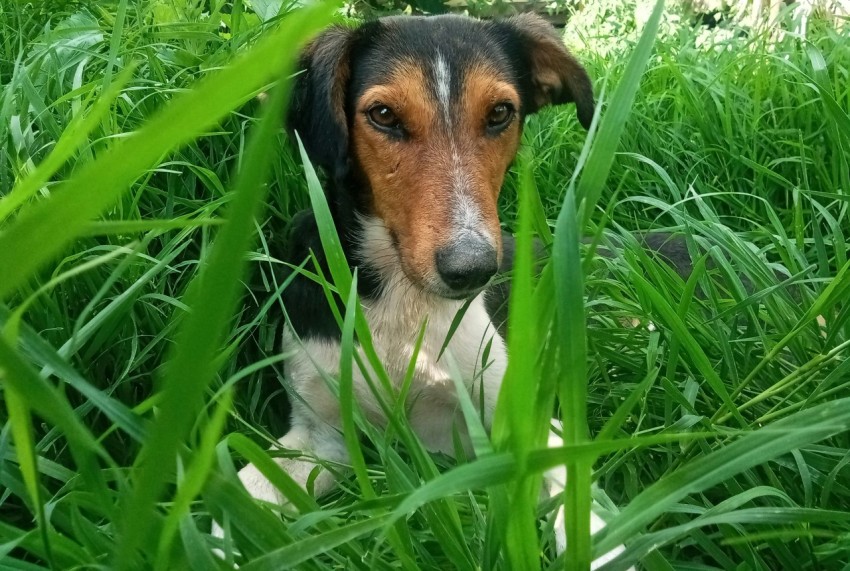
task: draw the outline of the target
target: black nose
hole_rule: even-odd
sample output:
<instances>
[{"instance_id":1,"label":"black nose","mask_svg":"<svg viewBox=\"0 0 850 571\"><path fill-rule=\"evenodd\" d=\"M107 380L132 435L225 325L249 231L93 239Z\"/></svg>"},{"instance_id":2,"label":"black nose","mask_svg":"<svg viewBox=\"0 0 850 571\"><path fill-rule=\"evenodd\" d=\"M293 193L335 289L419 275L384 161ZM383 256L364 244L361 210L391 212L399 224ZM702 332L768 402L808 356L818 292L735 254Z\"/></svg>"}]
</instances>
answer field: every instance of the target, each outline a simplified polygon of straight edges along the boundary
<instances>
[{"instance_id":1,"label":"black nose","mask_svg":"<svg viewBox=\"0 0 850 571\"><path fill-rule=\"evenodd\" d=\"M458 292L468 292L483 287L498 270L496 249L488 239L473 232L465 232L451 244L440 249L436 253L436 267L443 282L451 289Z\"/></svg>"}]
</instances>

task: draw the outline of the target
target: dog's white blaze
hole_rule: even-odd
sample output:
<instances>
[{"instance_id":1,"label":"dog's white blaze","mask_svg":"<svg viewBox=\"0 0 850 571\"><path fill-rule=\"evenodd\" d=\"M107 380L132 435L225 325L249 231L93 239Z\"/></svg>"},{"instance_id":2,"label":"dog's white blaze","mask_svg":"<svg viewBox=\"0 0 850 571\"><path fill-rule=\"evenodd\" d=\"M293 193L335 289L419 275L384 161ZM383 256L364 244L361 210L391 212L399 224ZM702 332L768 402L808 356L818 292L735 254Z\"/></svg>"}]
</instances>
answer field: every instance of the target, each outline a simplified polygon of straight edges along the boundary
<instances>
[{"instance_id":1,"label":"dog's white blaze","mask_svg":"<svg viewBox=\"0 0 850 571\"><path fill-rule=\"evenodd\" d=\"M494 238L487 228L479 206L470 192L472 183L468 174L461 161L456 143L453 138L451 141L452 165L453 221L452 231L453 239L457 239L463 232L474 231L484 235L492 245L495 245Z\"/></svg>"},{"instance_id":2,"label":"dog's white blaze","mask_svg":"<svg viewBox=\"0 0 850 571\"><path fill-rule=\"evenodd\" d=\"M456 190L453 206L453 214L454 222L452 230L452 240L458 240L464 233L473 232L485 237L491 245L495 247L495 240L484 221L484 218L478 205L474 199L469 193Z\"/></svg>"},{"instance_id":3,"label":"dog's white blaze","mask_svg":"<svg viewBox=\"0 0 850 571\"><path fill-rule=\"evenodd\" d=\"M483 221L478 207L470 194L471 182L467 173L463 166L454 141L452 141L452 189L454 197L454 231L462 231L470 229L475 229L481 226Z\"/></svg>"},{"instance_id":4,"label":"dog's white blaze","mask_svg":"<svg viewBox=\"0 0 850 571\"><path fill-rule=\"evenodd\" d=\"M448 64L442 53L438 51L434 60L433 69L436 82L437 98L443 117L450 134L451 160L451 181L454 198L454 228L456 236L465 231L473 230L483 233L492 244L495 239L486 228L479 208L470 194L472 183L461 159L455 135L452 131L450 69Z\"/></svg>"},{"instance_id":5,"label":"dog's white blaze","mask_svg":"<svg viewBox=\"0 0 850 571\"><path fill-rule=\"evenodd\" d=\"M482 219L480 211L474 201L467 195L462 194L458 196L455 213L459 228L457 233L470 230L479 230L481 225Z\"/></svg>"},{"instance_id":6,"label":"dog's white blaze","mask_svg":"<svg viewBox=\"0 0 850 571\"><path fill-rule=\"evenodd\" d=\"M437 52L433 66L436 83L438 100L447 126L451 126L450 106L451 100L450 77L450 70L447 62L440 52Z\"/></svg>"}]
</instances>

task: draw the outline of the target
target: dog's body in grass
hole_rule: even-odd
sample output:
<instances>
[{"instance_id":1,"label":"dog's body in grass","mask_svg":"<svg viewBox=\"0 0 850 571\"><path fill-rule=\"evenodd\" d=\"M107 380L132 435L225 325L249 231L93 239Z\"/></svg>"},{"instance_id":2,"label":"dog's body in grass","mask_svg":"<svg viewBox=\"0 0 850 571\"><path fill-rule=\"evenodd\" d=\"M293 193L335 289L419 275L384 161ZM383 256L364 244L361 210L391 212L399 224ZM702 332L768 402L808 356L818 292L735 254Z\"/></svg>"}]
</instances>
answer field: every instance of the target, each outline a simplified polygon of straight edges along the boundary
<instances>
[{"instance_id":1,"label":"dog's body in grass","mask_svg":"<svg viewBox=\"0 0 850 571\"><path fill-rule=\"evenodd\" d=\"M326 171L328 202L349 263L358 269L359 292L374 346L389 377L400 389L416 359L405 404L410 425L428 449L453 455L457 452L453 434L460 433L465 453L471 453L452 373L459 373L488 431L508 358L500 326L507 289L487 287L496 273L511 266L512 243L502 238L496 204L504 176L516 154L525 117L550 104L575 103L580 123L589 128L594 109L591 83L585 71L543 19L526 15L495 23L449 16L428 18L386 18L354 28L337 27L324 32L304 52L301 62L304 72L296 79L287 126L301 137L312 162ZM284 333L284 351L295 353L285 367L294 394L291 430L279 441L282 448L302 451L306 457L277 461L303 487L316 466L310 457L346 464L348 456L343 437L339 403L326 378L339 374L341 334L321 285L299 275L283 293L289 320ZM315 220L308 213L295 220L288 261L298 264L312 252L325 264ZM354 368L354 394L367 420L379 426L387 425L386 415L362 372ZM240 478L253 497L280 504L286 499L252 464L240 471ZM334 475L323 469L312 484L318 496L334 485ZM564 475L549 473L544 490L554 495L563 489ZM443 347L459 309L468 306L443 352ZM559 516L558 545L563 550L563 521ZM417 351L417 336L426 325Z\"/></svg>"}]
</instances>

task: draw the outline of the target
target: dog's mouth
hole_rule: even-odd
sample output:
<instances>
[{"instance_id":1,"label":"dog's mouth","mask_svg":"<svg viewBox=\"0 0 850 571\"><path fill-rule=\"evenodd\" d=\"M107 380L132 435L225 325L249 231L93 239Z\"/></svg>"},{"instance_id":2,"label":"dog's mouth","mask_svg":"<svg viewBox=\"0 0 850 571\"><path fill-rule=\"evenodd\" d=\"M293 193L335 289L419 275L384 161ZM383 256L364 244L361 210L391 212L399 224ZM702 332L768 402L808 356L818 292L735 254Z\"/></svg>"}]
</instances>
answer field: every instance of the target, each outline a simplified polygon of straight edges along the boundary
<instances>
[{"instance_id":1,"label":"dog's mouth","mask_svg":"<svg viewBox=\"0 0 850 571\"><path fill-rule=\"evenodd\" d=\"M423 288L431 293L443 298L455 301L461 301L476 297L479 294L486 289L487 285L472 289L464 290L453 290L444 286L442 283L438 288Z\"/></svg>"}]
</instances>

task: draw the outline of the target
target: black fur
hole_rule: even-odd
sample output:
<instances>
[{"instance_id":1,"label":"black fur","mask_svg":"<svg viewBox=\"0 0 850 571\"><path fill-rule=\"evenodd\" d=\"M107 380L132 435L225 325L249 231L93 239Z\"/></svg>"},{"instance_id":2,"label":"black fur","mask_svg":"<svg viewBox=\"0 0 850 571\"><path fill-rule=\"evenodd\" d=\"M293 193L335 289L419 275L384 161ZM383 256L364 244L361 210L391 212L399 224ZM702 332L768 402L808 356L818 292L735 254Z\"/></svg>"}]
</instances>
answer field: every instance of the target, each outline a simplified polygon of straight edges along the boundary
<instances>
[{"instance_id":1,"label":"black fur","mask_svg":"<svg viewBox=\"0 0 850 571\"><path fill-rule=\"evenodd\" d=\"M282 293L282 298L290 323L301 338L339 338L340 331L322 287L306 277L297 276ZM307 258L311 251L316 255L321 270L325 277L331 278L320 240L316 222L311 210L298 212L289 225L287 249L284 259L299 263ZM308 264L307 269L313 270Z\"/></svg>"}]
</instances>

